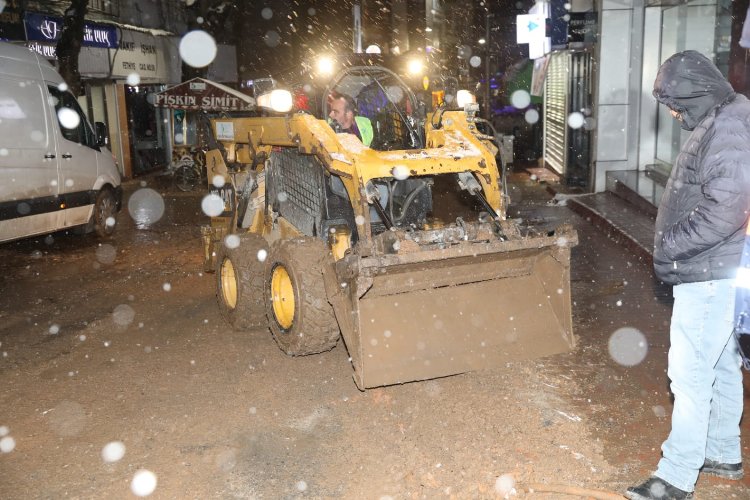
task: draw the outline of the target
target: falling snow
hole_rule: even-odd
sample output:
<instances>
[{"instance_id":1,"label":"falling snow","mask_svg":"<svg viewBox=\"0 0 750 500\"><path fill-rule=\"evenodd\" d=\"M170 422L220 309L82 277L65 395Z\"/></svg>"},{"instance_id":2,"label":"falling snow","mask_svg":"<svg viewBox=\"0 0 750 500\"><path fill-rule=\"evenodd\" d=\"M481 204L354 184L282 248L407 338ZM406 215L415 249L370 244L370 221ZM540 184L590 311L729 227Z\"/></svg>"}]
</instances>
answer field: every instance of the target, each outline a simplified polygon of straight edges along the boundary
<instances>
[{"instance_id":1,"label":"falling snow","mask_svg":"<svg viewBox=\"0 0 750 500\"><path fill-rule=\"evenodd\" d=\"M624 327L615 331L610 337L608 346L611 358L618 363L624 366L634 366L642 362L648 353L648 345L645 337L642 332L635 328L629 327Z\"/></svg>"},{"instance_id":2,"label":"falling snow","mask_svg":"<svg viewBox=\"0 0 750 500\"><path fill-rule=\"evenodd\" d=\"M140 84L141 78L139 74L134 72L129 74L128 75L126 79L127 84L131 86L136 86Z\"/></svg>"},{"instance_id":3,"label":"falling snow","mask_svg":"<svg viewBox=\"0 0 750 500\"><path fill-rule=\"evenodd\" d=\"M228 248L232 249L237 248L240 246L240 237L236 234L230 234L225 237L224 241L224 245Z\"/></svg>"},{"instance_id":4,"label":"falling snow","mask_svg":"<svg viewBox=\"0 0 750 500\"><path fill-rule=\"evenodd\" d=\"M218 188L220 188L224 186L226 181L223 175L214 175L212 178L212 185Z\"/></svg>"},{"instance_id":5,"label":"falling snow","mask_svg":"<svg viewBox=\"0 0 750 500\"><path fill-rule=\"evenodd\" d=\"M117 462L124 457L126 449L124 443L117 441L112 441L104 446L102 449L101 454L103 461L109 463Z\"/></svg>"},{"instance_id":6,"label":"falling snow","mask_svg":"<svg viewBox=\"0 0 750 500\"><path fill-rule=\"evenodd\" d=\"M496 479L495 484L495 491L504 498L508 498L516 493L515 486L515 480L512 474L503 474Z\"/></svg>"},{"instance_id":7,"label":"falling snow","mask_svg":"<svg viewBox=\"0 0 750 500\"><path fill-rule=\"evenodd\" d=\"M409 168L404 165L396 165L392 170L392 174L395 179L399 180L403 180L407 179L410 175Z\"/></svg>"},{"instance_id":8,"label":"falling snow","mask_svg":"<svg viewBox=\"0 0 750 500\"><path fill-rule=\"evenodd\" d=\"M522 90L517 90L512 93L511 98L511 103L515 108L520 109L525 109L530 105L531 99L529 92Z\"/></svg>"},{"instance_id":9,"label":"falling snow","mask_svg":"<svg viewBox=\"0 0 750 500\"><path fill-rule=\"evenodd\" d=\"M79 126L80 122L80 118L79 114L70 108L62 107L58 112L58 118L60 125L68 129L75 129Z\"/></svg>"},{"instance_id":10,"label":"falling snow","mask_svg":"<svg viewBox=\"0 0 750 500\"><path fill-rule=\"evenodd\" d=\"M97 261L102 264L111 264L115 261L116 257L116 250L114 246L110 244L105 243L98 246L95 251Z\"/></svg>"},{"instance_id":11,"label":"falling snow","mask_svg":"<svg viewBox=\"0 0 750 500\"><path fill-rule=\"evenodd\" d=\"M214 217L218 216L222 214L224 210L224 202L220 196L214 193L210 193L204 197L201 203L201 207L204 214L210 217Z\"/></svg>"},{"instance_id":12,"label":"falling snow","mask_svg":"<svg viewBox=\"0 0 750 500\"><path fill-rule=\"evenodd\" d=\"M179 52L180 56L185 63L196 68L202 68L207 66L212 63L216 56L218 50L214 38L207 32L200 30L195 30L188 33L182 37L179 46Z\"/></svg>"},{"instance_id":13,"label":"falling snow","mask_svg":"<svg viewBox=\"0 0 750 500\"><path fill-rule=\"evenodd\" d=\"M157 484L157 476L152 472L145 469L140 469L135 473L131 482L131 490L136 496L143 497L151 495L155 491Z\"/></svg>"},{"instance_id":14,"label":"falling snow","mask_svg":"<svg viewBox=\"0 0 750 500\"><path fill-rule=\"evenodd\" d=\"M585 119L582 113L578 112L572 112L568 117L567 122L570 127L574 129L580 128L585 124Z\"/></svg>"},{"instance_id":15,"label":"falling snow","mask_svg":"<svg viewBox=\"0 0 750 500\"><path fill-rule=\"evenodd\" d=\"M139 228L147 228L161 219L164 214L165 204L161 195L156 191L150 188L141 188L134 192L131 196L128 202L128 211L131 217Z\"/></svg>"},{"instance_id":16,"label":"falling snow","mask_svg":"<svg viewBox=\"0 0 750 500\"><path fill-rule=\"evenodd\" d=\"M6 436L1 438L0 439L0 452L5 453L10 453L15 449L16 443L14 438L10 436Z\"/></svg>"},{"instance_id":17,"label":"falling snow","mask_svg":"<svg viewBox=\"0 0 750 500\"><path fill-rule=\"evenodd\" d=\"M539 112L535 109L529 109L525 112L524 117L525 121L530 124L534 124L538 122L540 117Z\"/></svg>"},{"instance_id":18,"label":"falling snow","mask_svg":"<svg viewBox=\"0 0 750 500\"><path fill-rule=\"evenodd\" d=\"M133 308L126 304L121 304L114 308L112 315L113 321L120 326L127 326L133 321L135 316L135 312Z\"/></svg>"}]
</instances>

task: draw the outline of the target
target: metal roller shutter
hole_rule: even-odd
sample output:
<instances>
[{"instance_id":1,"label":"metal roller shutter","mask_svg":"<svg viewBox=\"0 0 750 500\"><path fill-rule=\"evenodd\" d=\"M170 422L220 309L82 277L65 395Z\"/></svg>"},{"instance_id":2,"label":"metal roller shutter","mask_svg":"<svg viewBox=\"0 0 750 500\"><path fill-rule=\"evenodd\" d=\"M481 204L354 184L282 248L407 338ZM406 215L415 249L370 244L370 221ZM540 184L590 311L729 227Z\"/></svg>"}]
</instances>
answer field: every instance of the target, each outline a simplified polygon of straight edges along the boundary
<instances>
[{"instance_id":1,"label":"metal roller shutter","mask_svg":"<svg viewBox=\"0 0 750 500\"><path fill-rule=\"evenodd\" d=\"M569 82L570 54L564 51L551 54L545 85L544 98L544 127L543 131L544 137L544 149L543 153L546 164L558 173L563 175L567 161L567 127Z\"/></svg>"}]
</instances>

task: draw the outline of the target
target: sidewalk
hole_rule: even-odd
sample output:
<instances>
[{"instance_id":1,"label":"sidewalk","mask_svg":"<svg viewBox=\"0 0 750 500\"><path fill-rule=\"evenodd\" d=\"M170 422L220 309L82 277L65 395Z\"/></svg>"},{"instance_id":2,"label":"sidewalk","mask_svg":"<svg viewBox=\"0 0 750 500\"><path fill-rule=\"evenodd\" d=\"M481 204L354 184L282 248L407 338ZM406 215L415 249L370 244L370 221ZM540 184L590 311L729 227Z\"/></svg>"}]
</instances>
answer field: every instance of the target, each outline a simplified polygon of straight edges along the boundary
<instances>
[{"instance_id":1,"label":"sidewalk","mask_svg":"<svg viewBox=\"0 0 750 500\"><path fill-rule=\"evenodd\" d=\"M553 178L547 178L547 190L554 195L558 203L563 203L576 213L584 218L603 231L616 242L623 245L650 265L652 261L654 234L654 227L657 207L646 201L621 182L615 182L613 189L598 193L582 194L568 194L563 186Z\"/></svg>"},{"instance_id":2,"label":"sidewalk","mask_svg":"<svg viewBox=\"0 0 750 500\"><path fill-rule=\"evenodd\" d=\"M594 225L608 233L611 238L624 245L647 262L652 262L655 217L640 210L634 205L611 191L607 191L600 193L583 195L568 199L567 204L569 208L588 220Z\"/></svg>"}]
</instances>

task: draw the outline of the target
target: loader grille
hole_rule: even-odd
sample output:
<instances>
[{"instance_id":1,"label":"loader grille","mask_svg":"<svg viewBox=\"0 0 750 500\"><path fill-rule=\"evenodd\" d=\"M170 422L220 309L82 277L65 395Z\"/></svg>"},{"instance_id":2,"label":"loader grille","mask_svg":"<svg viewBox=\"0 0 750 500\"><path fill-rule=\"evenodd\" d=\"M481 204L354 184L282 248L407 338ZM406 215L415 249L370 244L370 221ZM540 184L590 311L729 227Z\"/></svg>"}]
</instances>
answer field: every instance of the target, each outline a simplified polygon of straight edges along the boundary
<instances>
[{"instance_id":1,"label":"loader grille","mask_svg":"<svg viewBox=\"0 0 750 500\"><path fill-rule=\"evenodd\" d=\"M310 236L320 236L325 201L324 180L324 170L318 159L310 155L302 155L293 149L282 149L271 153L267 175L267 202L273 210L285 218L304 234Z\"/></svg>"}]
</instances>

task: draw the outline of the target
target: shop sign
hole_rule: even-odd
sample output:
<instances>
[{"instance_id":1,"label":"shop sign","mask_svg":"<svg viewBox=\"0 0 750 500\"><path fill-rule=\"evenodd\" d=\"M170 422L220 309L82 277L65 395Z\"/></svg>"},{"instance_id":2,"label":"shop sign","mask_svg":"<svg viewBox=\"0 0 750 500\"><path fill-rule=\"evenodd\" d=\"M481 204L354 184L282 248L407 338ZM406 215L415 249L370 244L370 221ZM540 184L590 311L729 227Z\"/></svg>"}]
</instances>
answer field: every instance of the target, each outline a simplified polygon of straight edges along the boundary
<instances>
[{"instance_id":1,"label":"shop sign","mask_svg":"<svg viewBox=\"0 0 750 500\"><path fill-rule=\"evenodd\" d=\"M29 41L27 44L28 48L45 58L51 60L56 60L56 45L45 44L35 41Z\"/></svg>"},{"instance_id":2,"label":"shop sign","mask_svg":"<svg viewBox=\"0 0 750 500\"><path fill-rule=\"evenodd\" d=\"M155 105L161 107L192 109L217 110L244 110L253 109L246 102L239 97L228 95L211 95L210 93L191 95L166 95L162 93L156 95Z\"/></svg>"},{"instance_id":3,"label":"shop sign","mask_svg":"<svg viewBox=\"0 0 750 500\"><path fill-rule=\"evenodd\" d=\"M123 30L118 50L110 50L110 59L112 63L112 77L126 79L130 74L137 73L142 81L168 81L168 66L162 44L162 39L149 34L130 30Z\"/></svg>"},{"instance_id":4,"label":"shop sign","mask_svg":"<svg viewBox=\"0 0 750 500\"><path fill-rule=\"evenodd\" d=\"M520 15L516 16L516 25L517 43L522 44L527 43L529 46L529 59L535 59L540 58L551 51L551 38L548 33L548 27L550 15L550 5L546 2L538 2L531 7L528 14Z\"/></svg>"},{"instance_id":5,"label":"shop sign","mask_svg":"<svg viewBox=\"0 0 750 500\"><path fill-rule=\"evenodd\" d=\"M62 34L63 26L63 18L59 17L27 12L24 17L27 38L30 42L35 41L43 43L56 44L59 40ZM86 22L84 26L84 31L83 46L103 48L115 48L118 46L117 31L115 26Z\"/></svg>"},{"instance_id":6,"label":"shop sign","mask_svg":"<svg viewBox=\"0 0 750 500\"><path fill-rule=\"evenodd\" d=\"M517 43L522 44L531 43L543 40L546 36L546 16L543 14L525 14L516 16L516 27Z\"/></svg>"},{"instance_id":7,"label":"shop sign","mask_svg":"<svg viewBox=\"0 0 750 500\"><path fill-rule=\"evenodd\" d=\"M25 40L25 34L23 25L21 12L17 0L5 0L3 8L0 9L0 40Z\"/></svg>"},{"instance_id":8,"label":"shop sign","mask_svg":"<svg viewBox=\"0 0 750 500\"><path fill-rule=\"evenodd\" d=\"M595 43L598 29L598 16L596 12L574 12L569 14L570 18L568 22L568 42L572 43L588 42Z\"/></svg>"},{"instance_id":9,"label":"shop sign","mask_svg":"<svg viewBox=\"0 0 750 500\"><path fill-rule=\"evenodd\" d=\"M196 78L165 90L155 95L154 106L177 109L215 111L242 111L253 110L255 106L255 100L251 97L222 84L199 78Z\"/></svg>"},{"instance_id":10,"label":"shop sign","mask_svg":"<svg viewBox=\"0 0 750 500\"><path fill-rule=\"evenodd\" d=\"M549 24L547 33L551 40L552 47L559 48L564 48L568 42L568 26L570 3L563 3L563 1L552 1L550 4L550 15L548 20Z\"/></svg>"}]
</instances>

